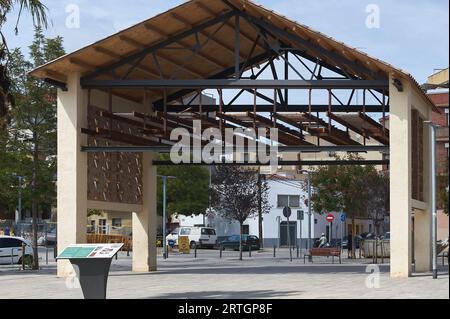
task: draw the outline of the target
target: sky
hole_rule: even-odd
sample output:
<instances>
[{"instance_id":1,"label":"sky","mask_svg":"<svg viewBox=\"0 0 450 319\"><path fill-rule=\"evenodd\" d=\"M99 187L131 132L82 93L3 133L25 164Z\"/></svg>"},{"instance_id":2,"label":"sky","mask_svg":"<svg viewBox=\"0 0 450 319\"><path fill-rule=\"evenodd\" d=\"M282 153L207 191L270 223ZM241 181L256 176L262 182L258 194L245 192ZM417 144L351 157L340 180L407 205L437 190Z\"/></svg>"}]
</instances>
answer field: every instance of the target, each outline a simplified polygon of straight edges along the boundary
<instances>
[{"instance_id":1,"label":"sky","mask_svg":"<svg viewBox=\"0 0 450 319\"><path fill-rule=\"evenodd\" d=\"M256 2L336 39L405 70L411 73L419 83L424 83L426 79L434 70L449 67L449 0L443 0L282 0L257 0ZM167 10L183 2L178 0L42 0L49 10L52 23L45 32L48 37L63 36L65 49L68 53L92 43ZM16 12L12 12L9 17L9 21L2 31L6 34L10 48L21 47L25 53L33 38L33 26L28 16L24 16L19 26L19 34L15 36L14 29ZM66 22L73 12L79 9L80 16L79 28L69 28ZM379 12L379 24L372 28L367 28L366 19L375 13L374 6Z\"/></svg>"}]
</instances>

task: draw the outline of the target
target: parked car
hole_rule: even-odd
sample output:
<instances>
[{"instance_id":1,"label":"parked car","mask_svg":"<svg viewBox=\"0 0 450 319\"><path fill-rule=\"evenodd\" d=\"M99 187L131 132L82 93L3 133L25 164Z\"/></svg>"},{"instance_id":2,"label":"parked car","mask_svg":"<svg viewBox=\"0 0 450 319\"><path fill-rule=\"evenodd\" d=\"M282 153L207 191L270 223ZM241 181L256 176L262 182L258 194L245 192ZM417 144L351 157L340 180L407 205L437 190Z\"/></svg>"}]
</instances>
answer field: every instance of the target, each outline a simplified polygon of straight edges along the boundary
<instances>
[{"instance_id":1,"label":"parked car","mask_svg":"<svg viewBox=\"0 0 450 319\"><path fill-rule=\"evenodd\" d=\"M257 236L249 235L242 235L242 244L243 250L259 250L260 248L260 241L258 237ZM231 250L239 250L240 244L239 235L234 235L229 237L225 240L221 242L220 243L219 245L222 250L230 249Z\"/></svg>"},{"instance_id":2,"label":"parked car","mask_svg":"<svg viewBox=\"0 0 450 319\"><path fill-rule=\"evenodd\" d=\"M33 259L33 251L32 246L30 242L21 237L4 236L0 236L0 264L18 264L22 263L22 255L26 258L27 263L31 263ZM23 243L25 246L25 252L23 255L22 252L22 247Z\"/></svg>"},{"instance_id":3,"label":"parked car","mask_svg":"<svg viewBox=\"0 0 450 319\"><path fill-rule=\"evenodd\" d=\"M166 236L166 245L170 245L170 241L171 243L172 241L174 246L178 246L178 237L181 236L187 236L189 235L191 231L191 227L177 227L177 228L173 230L170 234Z\"/></svg>"},{"instance_id":4,"label":"parked car","mask_svg":"<svg viewBox=\"0 0 450 319\"><path fill-rule=\"evenodd\" d=\"M176 247L178 244L178 240L179 236L188 236L191 249L198 248L214 248L217 244L217 237L216 232L214 228L206 227L179 227L169 234L166 238L166 242L169 246L171 240Z\"/></svg>"},{"instance_id":5,"label":"parked car","mask_svg":"<svg viewBox=\"0 0 450 319\"><path fill-rule=\"evenodd\" d=\"M381 239L384 240L390 240L390 232L387 232L381 236Z\"/></svg>"},{"instance_id":6,"label":"parked car","mask_svg":"<svg viewBox=\"0 0 450 319\"><path fill-rule=\"evenodd\" d=\"M52 228L52 229L48 231L45 235L39 238L38 239L38 245L41 246L55 246L56 244L57 237L56 228Z\"/></svg>"},{"instance_id":7,"label":"parked car","mask_svg":"<svg viewBox=\"0 0 450 319\"><path fill-rule=\"evenodd\" d=\"M358 249L360 248L360 244L363 239L360 235L356 235L354 239L355 241L355 248ZM348 247L348 239L344 239L342 242L342 247L343 249L347 249ZM339 240L336 245L337 246L339 247L340 245L340 240Z\"/></svg>"}]
</instances>

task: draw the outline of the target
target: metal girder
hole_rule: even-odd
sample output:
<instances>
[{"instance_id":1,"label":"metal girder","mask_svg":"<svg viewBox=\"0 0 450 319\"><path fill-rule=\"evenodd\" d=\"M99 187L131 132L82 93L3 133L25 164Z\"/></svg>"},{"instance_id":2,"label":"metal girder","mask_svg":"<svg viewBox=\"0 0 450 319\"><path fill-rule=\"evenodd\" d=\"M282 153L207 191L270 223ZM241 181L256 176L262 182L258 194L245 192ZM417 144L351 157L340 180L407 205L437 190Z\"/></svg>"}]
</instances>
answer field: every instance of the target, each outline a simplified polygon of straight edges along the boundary
<instances>
[{"instance_id":1,"label":"metal girder","mask_svg":"<svg viewBox=\"0 0 450 319\"><path fill-rule=\"evenodd\" d=\"M309 105L303 104L277 104L277 113L296 112L309 112ZM254 104L236 104L232 105L223 105L221 110L225 113L230 112L242 112L253 111ZM362 111L364 107L361 105L333 105L331 108L332 112L352 113ZM194 112L198 112L201 106L194 104L188 105L168 105L168 112L180 113L189 110ZM378 105L366 105L366 113L383 113L382 106ZM257 112L273 112L273 104L257 104ZM328 112L329 106L327 105L311 105L311 111L315 113L318 112L322 113L324 112ZM218 111L219 105L202 105L203 112L213 112ZM389 112L389 106L386 106L384 111ZM154 108L159 111L163 109L159 107Z\"/></svg>"},{"instance_id":2,"label":"metal girder","mask_svg":"<svg viewBox=\"0 0 450 319\"><path fill-rule=\"evenodd\" d=\"M381 79L380 75L365 67L347 59L334 52L325 49L319 45L302 38L283 29L277 27L261 19L259 19L237 9L236 13L242 16L248 21L269 31L287 39L298 44L307 50L312 50L310 51L316 52L325 57L333 61L338 64L344 65L353 70L369 76L375 79Z\"/></svg>"},{"instance_id":3,"label":"metal girder","mask_svg":"<svg viewBox=\"0 0 450 319\"><path fill-rule=\"evenodd\" d=\"M314 80L310 81L306 80L249 80L218 79L180 80L100 80L82 79L81 84L83 88L120 88L125 89L133 88L140 89L144 88L153 89L214 89L218 88L241 89L283 89L287 88L294 89L364 89L373 88L384 89L388 88L389 84L387 80Z\"/></svg>"},{"instance_id":4,"label":"metal girder","mask_svg":"<svg viewBox=\"0 0 450 319\"><path fill-rule=\"evenodd\" d=\"M319 160L304 161L298 160L296 161L278 161L277 164L279 166L325 166L332 165L336 166L349 165L387 165L390 163L389 160L328 160L323 161ZM176 165L191 166L203 166L220 165L249 166L269 166L271 163L262 163L258 162L254 163L248 162L241 162L243 163L233 162L229 163L225 162L221 162L209 164L204 162L198 163L179 163L175 164L170 161L162 161L154 160L152 165L159 166L172 166Z\"/></svg>"},{"instance_id":5,"label":"metal girder","mask_svg":"<svg viewBox=\"0 0 450 319\"><path fill-rule=\"evenodd\" d=\"M168 45L175 43L182 39L192 35L202 30L215 25L222 22L226 21L237 14L233 11L229 11L229 12L197 25L188 30L182 32L176 35L172 35L168 38L152 46L147 47L134 54L128 56L120 61L116 62L104 67L101 67L81 79L91 79L95 78L100 75L111 71L117 68L130 63L130 62L134 61L143 55L144 56L163 48Z\"/></svg>"},{"instance_id":6,"label":"metal girder","mask_svg":"<svg viewBox=\"0 0 450 319\"><path fill-rule=\"evenodd\" d=\"M267 52L267 51L263 53L252 58L248 61L248 65L260 64L275 56L274 55L273 52ZM170 102L178 99L188 94L192 93L193 89L183 89L178 91L167 96L167 101ZM210 79L221 79L226 78L233 75L235 71L235 67L233 66L229 68L210 77ZM162 99L154 102L155 107L158 107L162 105ZM239 67L243 68L245 61Z\"/></svg>"},{"instance_id":7,"label":"metal girder","mask_svg":"<svg viewBox=\"0 0 450 319\"><path fill-rule=\"evenodd\" d=\"M332 152L347 152L352 153L375 152L389 152L389 146L318 146L295 145L291 146L278 146L278 152L302 152L309 153ZM109 153L136 153L147 152L166 153L170 153L172 146L81 146L81 152L96 153L104 152ZM236 151L245 152L248 150L246 149L235 148Z\"/></svg>"}]
</instances>

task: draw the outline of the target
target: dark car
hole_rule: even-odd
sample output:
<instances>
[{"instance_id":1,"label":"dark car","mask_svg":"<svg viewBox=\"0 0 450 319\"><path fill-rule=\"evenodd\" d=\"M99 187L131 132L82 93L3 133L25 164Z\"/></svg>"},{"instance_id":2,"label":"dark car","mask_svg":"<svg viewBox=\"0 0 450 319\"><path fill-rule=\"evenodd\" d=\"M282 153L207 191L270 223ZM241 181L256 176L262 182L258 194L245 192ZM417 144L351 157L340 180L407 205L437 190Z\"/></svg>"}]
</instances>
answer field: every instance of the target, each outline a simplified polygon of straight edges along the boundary
<instances>
[{"instance_id":1,"label":"dark car","mask_svg":"<svg viewBox=\"0 0 450 319\"><path fill-rule=\"evenodd\" d=\"M257 236L249 235L242 235L242 241L243 249L244 251L253 250L259 250L260 248L260 242L258 237ZM239 250L240 243L239 239L239 235L234 235L229 237L225 240L219 243L220 248L223 250L229 249L230 250Z\"/></svg>"},{"instance_id":2,"label":"dark car","mask_svg":"<svg viewBox=\"0 0 450 319\"><path fill-rule=\"evenodd\" d=\"M355 236L355 248L358 249L360 248L360 244L363 239L360 235L356 235L358 236ZM345 238L342 242L342 247L343 249L347 249L348 243L348 239ZM341 246L340 245L340 240L338 240L336 244L337 247Z\"/></svg>"}]
</instances>

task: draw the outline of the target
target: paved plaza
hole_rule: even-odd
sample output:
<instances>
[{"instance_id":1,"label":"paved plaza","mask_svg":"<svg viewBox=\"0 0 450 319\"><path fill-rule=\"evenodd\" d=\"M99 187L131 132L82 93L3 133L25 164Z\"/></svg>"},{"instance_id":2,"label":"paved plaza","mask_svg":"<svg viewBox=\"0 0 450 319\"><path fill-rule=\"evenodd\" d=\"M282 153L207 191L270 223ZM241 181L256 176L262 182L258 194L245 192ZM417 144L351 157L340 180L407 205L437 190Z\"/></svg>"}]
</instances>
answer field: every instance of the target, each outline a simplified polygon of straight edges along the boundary
<instances>
[{"instance_id":1,"label":"paved plaza","mask_svg":"<svg viewBox=\"0 0 450 319\"><path fill-rule=\"evenodd\" d=\"M221 260L217 250L199 250L197 258L192 255L172 255L166 260L158 258L159 271L154 273L131 273L131 257L127 257L126 253L121 252L118 259L113 261L108 284L108 298L193 298L232 298L236 299L255 298L361 298L365 299L384 298L449 298L449 288L448 265L440 266L441 275L438 280L434 280L428 275L421 274L407 279L389 279L389 264L380 265L379 281L376 274L372 274L371 260L364 259L352 261L344 258L342 264L331 264L331 259L315 257L314 264L309 263L303 264L303 258L296 259L296 252L292 253L294 258L290 263L288 250L279 251L274 259L273 252L268 250L260 253L253 252L251 259L246 252L243 261L237 260L238 252L225 252ZM42 270L38 272L19 271L17 266L0 266L0 298L56 298L84 298L80 288L71 288L73 281L56 277L56 264L50 256L47 266L45 254L41 253Z\"/></svg>"}]
</instances>

